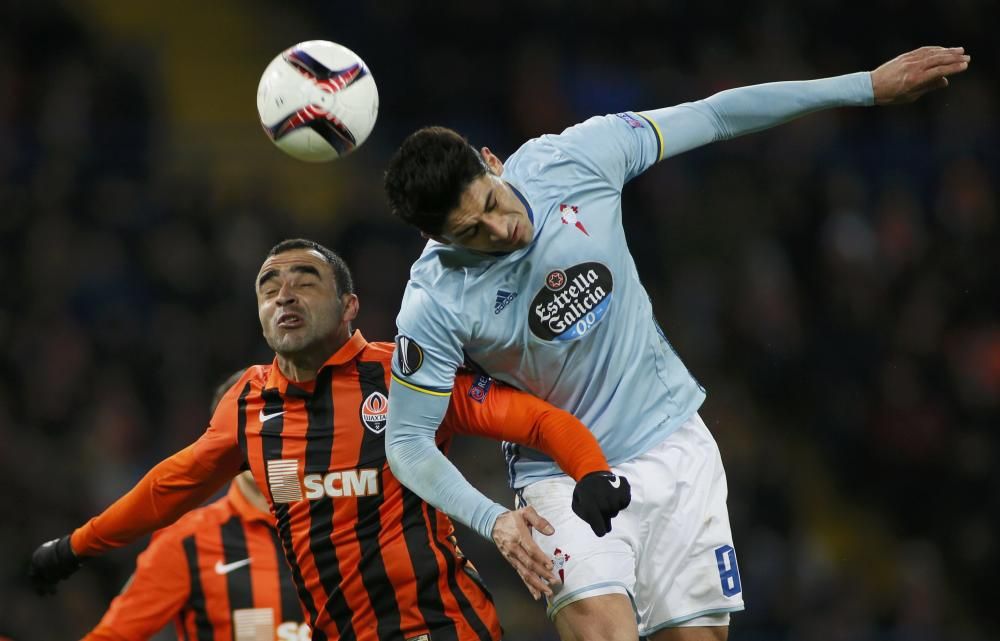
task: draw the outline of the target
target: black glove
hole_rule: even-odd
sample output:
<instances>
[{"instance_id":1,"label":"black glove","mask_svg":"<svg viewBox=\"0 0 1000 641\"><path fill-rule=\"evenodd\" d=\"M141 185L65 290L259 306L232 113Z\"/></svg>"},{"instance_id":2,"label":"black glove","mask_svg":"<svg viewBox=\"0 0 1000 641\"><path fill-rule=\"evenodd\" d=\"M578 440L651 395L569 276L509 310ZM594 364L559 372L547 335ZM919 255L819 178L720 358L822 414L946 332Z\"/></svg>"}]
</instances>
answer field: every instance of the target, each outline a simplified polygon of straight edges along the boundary
<instances>
[{"instance_id":1,"label":"black glove","mask_svg":"<svg viewBox=\"0 0 1000 641\"><path fill-rule=\"evenodd\" d=\"M28 574L36 591L39 595L52 594L56 593L56 584L60 581L69 577L81 566L81 561L71 548L70 535L66 535L61 538L48 541L37 548L32 556Z\"/></svg>"},{"instance_id":2,"label":"black glove","mask_svg":"<svg viewBox=\"0 0 1000 641\"><path fill-rule=\"evenodd\" d=\"M631 498L630 484L625 477L602 471L589 473L576 484L572 500L572 509L581 519L587 522L598 537L605 536L611 529L611 519L630 504Z\"/></svg>"}]
</instances>

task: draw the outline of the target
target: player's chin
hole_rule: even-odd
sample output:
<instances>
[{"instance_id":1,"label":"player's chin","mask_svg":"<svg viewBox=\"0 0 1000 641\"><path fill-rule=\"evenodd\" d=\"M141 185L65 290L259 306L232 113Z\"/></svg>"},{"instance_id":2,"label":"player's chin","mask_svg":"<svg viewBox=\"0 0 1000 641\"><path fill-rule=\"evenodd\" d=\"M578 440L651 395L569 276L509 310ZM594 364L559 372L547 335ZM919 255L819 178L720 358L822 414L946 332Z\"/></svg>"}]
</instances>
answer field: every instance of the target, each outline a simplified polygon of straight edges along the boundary
<instances>
[{"instance_id":1,"label":"player's chin","mask_svg":"<svg viewBox=\"0 0 1000 641\"><path fill-rule=\"evenodd\" d=\"M311 337L304 327L300 327L292 329L279 329L273 337L271 346L274 351L287 354L300 352L311 343Z\"/></svg>"}]
</instances>

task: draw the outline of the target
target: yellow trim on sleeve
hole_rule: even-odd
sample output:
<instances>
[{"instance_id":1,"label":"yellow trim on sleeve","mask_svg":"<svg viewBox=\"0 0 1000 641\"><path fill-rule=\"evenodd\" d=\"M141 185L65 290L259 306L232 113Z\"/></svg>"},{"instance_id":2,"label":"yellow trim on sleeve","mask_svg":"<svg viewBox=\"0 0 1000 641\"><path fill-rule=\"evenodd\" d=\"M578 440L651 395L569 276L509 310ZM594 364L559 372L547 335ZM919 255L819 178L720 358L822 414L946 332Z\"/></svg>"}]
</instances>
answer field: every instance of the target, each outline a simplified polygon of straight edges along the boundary
<instances>
[{"instance_id":1,"label":"yellow trim on sleeve","mask_svg":"<svg viewBox=\"0 0 1000 641\"><path fill-rule=\"evenodd\" d=\"M391 376L392 380L410 389L427 394L437 396L446 397L451 395L451 391L444 392L434 391L423 388L417 386L402 380L393 373Z\"/></svg>"},{"instance_id":2,"label":"yellow trim on sleeve","mask_svg":"<svg viewBox=\"0 0 1000 641\"><path fill-rule=\"evenodd\" d=\"M657 136L659 144L659 155L657 162L661 161L664 156L664 138L658 124L651 118L640 112L635 112L652 125Z\"/></svg>"}]
</instances>

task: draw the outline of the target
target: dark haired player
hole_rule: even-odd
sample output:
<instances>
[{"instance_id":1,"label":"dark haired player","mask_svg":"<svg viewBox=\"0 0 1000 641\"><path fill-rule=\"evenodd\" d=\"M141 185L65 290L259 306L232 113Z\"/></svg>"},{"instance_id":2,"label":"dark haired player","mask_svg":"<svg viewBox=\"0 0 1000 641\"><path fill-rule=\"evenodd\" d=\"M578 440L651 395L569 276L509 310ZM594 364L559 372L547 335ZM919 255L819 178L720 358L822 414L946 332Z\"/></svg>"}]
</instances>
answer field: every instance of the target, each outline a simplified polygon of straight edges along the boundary
<instances>
[{"instance_id":1,"label":"dark haired player","mask_svg":"<svg viewBox=\"0 0 1000 641\"><path fill-rule=\"evenodd\" d=\"M961 48L924 47L897 57L874 70L812 81L772 83L729 90L699 101L645 112L626 112L590 119L561 133L530 140L503 162L486 148L476 151L458 133L442 128L422 129L406 139L389 164L384 183L392 211L432 239L412 269L399 316L387 445L389 461L398 478L427 501L488 536L503 508L475 491L435 449L435 432L448 404L458 366L470 360L486 372L574 413L594 432L616 473L629 475L635 498L609 535L599 539L572 516L573 484L550 459L512 443L506 449L510 480L524 501L552 522L556 534L500 549L517 567L532 593L549 595L549 613L564 640L634 641L638 636L685 641L726 638L730 613L743 608L742 592L726 507L726 480L716 443L696 412L706 396L660 330L630 254L622 225L622 185L660 161L705 144L765 129L815 111L837 107L904 103L948 84L947 77L965 70L970 59ZM563 580L553 591L549 567L537 559L551 555Z\"/></svg>"}]
</instances>

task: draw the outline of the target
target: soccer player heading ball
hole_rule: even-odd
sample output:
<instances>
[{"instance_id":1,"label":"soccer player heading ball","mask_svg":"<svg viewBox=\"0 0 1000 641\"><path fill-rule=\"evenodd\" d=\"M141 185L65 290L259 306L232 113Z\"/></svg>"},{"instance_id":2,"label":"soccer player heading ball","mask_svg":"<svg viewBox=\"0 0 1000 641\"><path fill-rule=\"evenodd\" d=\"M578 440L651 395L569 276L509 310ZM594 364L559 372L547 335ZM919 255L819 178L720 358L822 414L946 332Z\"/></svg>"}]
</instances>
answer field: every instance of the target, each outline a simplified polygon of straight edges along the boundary
<instances>
[{"instance_id":1,"label":"soccer player heading ball","mask_svg":"<svg viewBox=\"0 0 1000 641\"><path fill-rule=\"evenodd\" d=\"M551 522L556 532L498 544L533 594L548 596L549 613L564 639L635 640L639 634L655 639L725 639L731 612L743 609L742 591L726 506L726 478L715 441L696 412L706 395L663 335L629 253L622 225L621 193L624 183L664 159L711 142L762 130L820 109L904 103L948 84L947 77L965 70L970 60L962 48L923 47L895 58L874 70L818 80L774 83L728 90L700 101L662 109L598 116L558 134L530 140L503 162L486 148L474 149L457 132L435 127L419 130L404 141L386 171L385 188L392 211L432 240L413 267L399 313L386 453L397 477L426 500L488 537L502 508L474 490L434 447L435 430L448 405L456 370L464 361L573 413L592 429L615 471L632 480L633 499L608 535L600 539L571 512L572 482L546 457L512 444L505 446L511 482L522 500Z\"/></svg>"}]
</instances>

